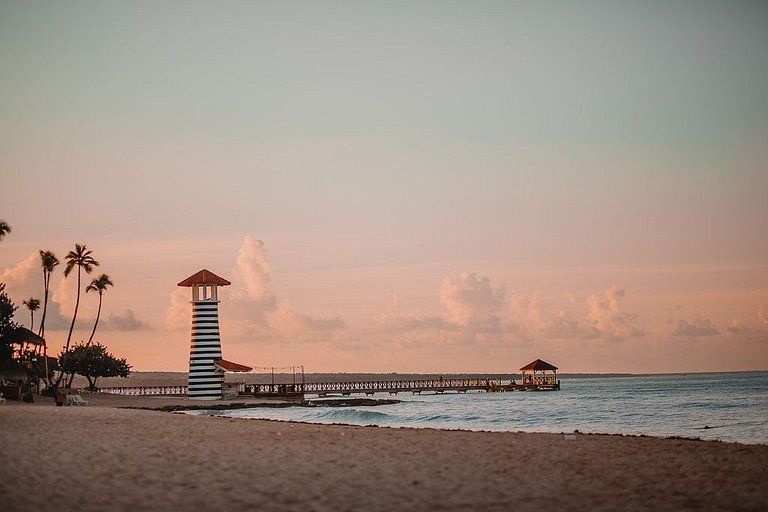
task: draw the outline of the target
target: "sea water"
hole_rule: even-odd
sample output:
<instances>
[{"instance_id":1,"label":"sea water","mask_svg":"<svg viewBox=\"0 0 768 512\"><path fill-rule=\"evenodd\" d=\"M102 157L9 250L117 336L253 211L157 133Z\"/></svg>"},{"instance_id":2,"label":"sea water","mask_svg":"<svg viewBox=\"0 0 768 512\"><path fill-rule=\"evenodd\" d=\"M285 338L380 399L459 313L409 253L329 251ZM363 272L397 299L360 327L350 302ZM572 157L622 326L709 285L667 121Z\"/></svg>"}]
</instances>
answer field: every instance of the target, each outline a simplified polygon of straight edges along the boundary
<instances>
[{"instance_id":1,"label":"sea water","mask_svg":"<svg viewBox=\"0 0 768 512\"><path fill-rule=\"evenodd\" d=\"M396 398L402 402L389 405L367 406L324 407L321 400L315 401L317 407L259 408L224 411L202 411L197 414L211 414L240 418L253 418L328 424L371 425L386 427L405 427L496 431L609 433L670 437L675 436L734 442L768 444L768 372L580 378L562 378L560 391L545 392L467 393L421 394L399 393ZM381 398L388 398L386 394L377 394Z\"/></svg>"}]
</instances>

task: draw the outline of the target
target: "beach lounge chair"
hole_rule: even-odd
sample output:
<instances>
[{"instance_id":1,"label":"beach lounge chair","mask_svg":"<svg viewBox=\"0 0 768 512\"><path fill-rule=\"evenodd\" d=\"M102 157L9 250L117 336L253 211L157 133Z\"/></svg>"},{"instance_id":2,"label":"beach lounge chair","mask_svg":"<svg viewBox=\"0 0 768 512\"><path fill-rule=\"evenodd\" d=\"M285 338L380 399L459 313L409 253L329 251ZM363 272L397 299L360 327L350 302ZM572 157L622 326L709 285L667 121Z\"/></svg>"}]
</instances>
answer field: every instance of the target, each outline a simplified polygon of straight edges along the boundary
<instances>
[{"instance_id":1,"label":"beach lounge chair","mask_svg":"<svg viewBox=\"0 0 768 512\"><path fill-rule=\"evenodd\" d=\"M72 402L73 405L83 406L87 406L92 405L92 401L84 400L81 395L77 394L73 395L70 395Z\"/></svg>"}]
</instances>

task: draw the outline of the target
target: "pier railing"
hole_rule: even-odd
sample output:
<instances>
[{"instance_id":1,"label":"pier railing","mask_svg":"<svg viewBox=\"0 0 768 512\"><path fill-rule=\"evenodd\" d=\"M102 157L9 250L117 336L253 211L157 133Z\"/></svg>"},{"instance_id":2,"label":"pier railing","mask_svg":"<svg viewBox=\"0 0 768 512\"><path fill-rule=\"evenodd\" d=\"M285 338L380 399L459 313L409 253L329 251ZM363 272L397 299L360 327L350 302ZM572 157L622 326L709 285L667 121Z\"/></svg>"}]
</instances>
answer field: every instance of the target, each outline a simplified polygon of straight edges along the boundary
<instances>
[{"instance_id":1,"label":"pier railing","mask_svg":"<svg viewBox=\"0 0 768 512\"><path fill-rule=\"evenodd\" d=\"M501 379L428 379L424 380L398 380L376 381L336 382L281 384L258 384L246 385L244 390L245 394L272 394L295 393L324 395L331 394L373 393L382 392L396 393L401 392L438 392L453 391L462 392L470 390L487 390L502 385ZM101 393L131 396L183 396L187 394L187 386L147 386L143 387L116 387L100 388Z\"/></svg>"},{"instance_id":2,"label":"pier railing","mask_svg":"<svg viewBox=\"0 0 768 512\"><path fill-rule=\"evenodd\" d=\"M560 388L559 381L549 382L517 384L497 378L477 379L437 379L331 382L280 384L239 384L237 391L239 396L248 396L315 395L322 396L334 394L348 395L353 394L397 393L406 392L417 394L423 392L431 392L435 393L454 392L463 393L469 391L508 391L553 390ZM101 388L100 393L134 396L187 396L187 386L147 386L145 387L119 387Z\"/></svg>"},{"instance_id":3,"label":"pier railing","mask_svg":"<svg viewBox=\"0 0 768 512\"><path fill-rule=\"evenodd\" d=\"M115 387L99 388L100 393L132 396L187 396L187 386L146 386L144 387Z\"/></svg>"},{"instance_id":4,"label":"pier railing","mask_svg":"<svg viewBox=\"0 0 768 512\"><path fill-rule=\"evenodd\" d=\"M302 390L306 394L339 394L388 392L392 393L405 392L419 393L426 391L438 392L453 391L461 392L471 390L487 390L497 386L501 386L501 379L428 379L424 380L401 380L317 383L305 383Z\"/></svg>"}]
</instances>

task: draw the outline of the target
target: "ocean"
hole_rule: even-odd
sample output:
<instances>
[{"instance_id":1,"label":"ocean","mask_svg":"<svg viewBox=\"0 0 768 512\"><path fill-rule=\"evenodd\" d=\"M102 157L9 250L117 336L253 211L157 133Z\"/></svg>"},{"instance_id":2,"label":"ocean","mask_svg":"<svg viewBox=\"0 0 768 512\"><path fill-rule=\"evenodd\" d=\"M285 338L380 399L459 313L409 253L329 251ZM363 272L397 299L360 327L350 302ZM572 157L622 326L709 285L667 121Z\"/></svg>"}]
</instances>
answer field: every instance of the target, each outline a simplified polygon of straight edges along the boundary
<instances>
[{"instance_id":1,"label":"ocean","mask_svg":"<svg viewBox=\"0 0 768 512\"><path fill-rule=\"evenodd\" d=\"M327 424L374 425L385 427L400 427L496 431L609 433L670 437L674 436L755 444L768 444L768 372L573 378L561 378L561 390L550 392L465 393L421 394L400 393L395 398L402 401L396 404L372 406L323 407L321 399L315 400L317 407L259 408L224 411L198 411L193 413L242 418L254 418ZM390 398L385 394L378 394L377 398Z\"/></svg>"}]
</instances>

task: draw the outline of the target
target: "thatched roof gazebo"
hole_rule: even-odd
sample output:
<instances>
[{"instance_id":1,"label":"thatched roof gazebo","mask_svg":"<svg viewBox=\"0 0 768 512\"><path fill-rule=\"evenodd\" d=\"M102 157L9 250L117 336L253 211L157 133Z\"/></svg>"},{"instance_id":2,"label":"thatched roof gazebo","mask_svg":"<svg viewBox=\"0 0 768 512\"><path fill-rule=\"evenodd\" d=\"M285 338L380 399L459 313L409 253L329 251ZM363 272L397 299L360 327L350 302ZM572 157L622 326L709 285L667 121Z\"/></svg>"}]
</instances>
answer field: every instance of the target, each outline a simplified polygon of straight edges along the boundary
<instances>
[{"instance_id":1,"label":"thatched roof gazebo","mask_svg":"<svg viewBox=\"0 0 768 512\"><path fill-rule=\"evenodd\" d=\"M558 385L557 376L557 367L540 359L538 359L519 369L521 370L522 376L522 384L541 385Z\"/></svg>"},{"instance_id":2,"label":"thatched roof gazebo","mask_svg":"<svg viewBox=\"0 0 768 512\"><path fill-rule=\"evenodd\" d=\"M19 400L28 389L31 384L37 385L37 381L45 375L43 366L49 363L55 364L55 358L51 361L44 355L45 339L25 327L17 327L8 336L10 346L13 351L11 357L0 364L0 391L6 399Z\"/></svg>"},{"instance_id":3,"label":"thatched roof gazebo","mask_svg":"<svg viewBox=\"0 0 768 512\"><path fill-rule=\"evenodd\" d=\"M45 340L37 334L25 327L17 327L9 337L10 339L10 343L17 346L16 349L20 354L24 350L28 350L28 347L32 346L34 347L33 351L37 353L45 346Z\"/></svg>"}]
</instances>

